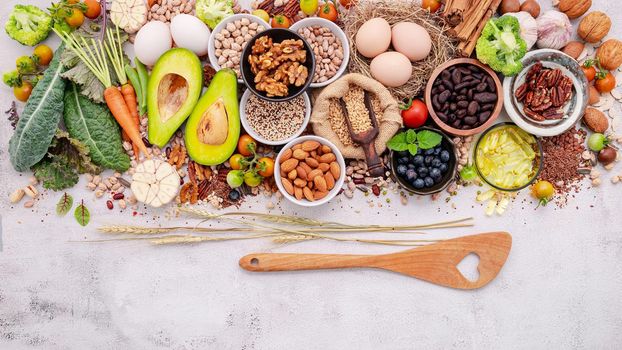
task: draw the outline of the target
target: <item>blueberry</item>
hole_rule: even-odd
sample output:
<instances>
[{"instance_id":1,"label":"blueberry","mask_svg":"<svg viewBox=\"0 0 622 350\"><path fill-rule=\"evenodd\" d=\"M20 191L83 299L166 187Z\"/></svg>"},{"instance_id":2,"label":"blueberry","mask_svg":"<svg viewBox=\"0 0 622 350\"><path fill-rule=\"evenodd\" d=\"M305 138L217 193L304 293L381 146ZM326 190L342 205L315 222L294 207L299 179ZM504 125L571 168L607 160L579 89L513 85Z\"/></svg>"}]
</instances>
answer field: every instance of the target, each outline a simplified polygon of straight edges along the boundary
<instances>
[{"instance_id":1,"label":"blueberry","mask_svg":"<svg viewBox=\"0 0 622 350\"><path fill-rule=\"evenodd\" d=\"M419 155L423 154L423 150L420 148L418 148L416 154Z\"/></svg>"},{"instance_id":2,"label":"blueberry","mask_svg":"<svg viewBox=\"0 0 622 350\"><path fill-rule=\"evenodd\" d=\"M417 168L417 172L420 177L424 177L428 175L429 173L429 169L427 167L424 166Z\"/></svg>"},{"instance_id":3,"label":"blueberry","mask_svg":"<svg viewBox=\"0 0 622 350\"><path fill-rule=\"evenodd\" d=\"M398 164L396 171L397 169L397 174L402 176L405 175L408 169L406 165L402 164L400 164L399 166Z\"/></svg>"},{"instance_id":4,"label":"blueberry","mask_svg":"<svg viewBox=\"0 0 622 350\"><path fill-rule=\"evenodd\" d=\"M443 150L440 154L440 159L444 162L448 162L450 158L450 155L448 151L447 150Z\"/></svg>"},{"instance_id":5,"label":"blueberry","mask_svg":"<svg viewBox=\"0 0 622 350\"><path fill-rule=\"evenodd\" d=\"M413 186L417 189L422 189L425 185L425 183L423 179L419 178L413 182Z\"/></svg>"},{"instance_id":6,"label":"blueberry","mask_svg":"<svg viewBox=\"0 0 622 350\"><path fill-rule=\"evenodd\" d=\"M407 168L410 169L415 169L416 167L414 164L410 163L408 165L407 163Z\"/></svg>"},{"instance_id":7,"label":"blueberry","mask_svg":"<svg viewBox=\"0 0 622 350\"><path fill-rule=\"evenodd\" d=\"M406 156L398 158L398 164L407 164L409 162L409 158Z\"/></svg>"},{"instance_id":8,"label":"blueberry","mask_svg":"<svg viewBox=\"0 0 622 350\"><path fill-rule=\"evenodd\" d=\"M424 178L424 182L426 187L432 187L434 184L434 180L430 177L429 176Z\"/></svg>"},{"instance_id":9,"label":"blueberry","mask_svg":"<svg viewBox=\"0 0 622 350\"><path fill-rule=\"evenodd\" d=\"M235 202L239 200L240 198L240 193L238 190L234 189L233 189L229 192L228 196L229 200L233 202Z\"/></svg>"},{"instance_id":10,"label":"blueberry","mask_svg":"<svg viewBox=\"0 0 622 350\"><path fill-rule=\"evenodd\" d=\"M433 155L434 153L434 149L432 148L430 149L426 149L424 153L426 156Z\"/></svg>"},{"instance_id":11,"label":"blueberry","mask_svg":"<svg viewBox=\"0 0 622 350\"><path fill-rule=\"evenodd\" d=\"M431 163L431 166L434 167L439 167L442 163L440 159L438 157L434 157Z\"/></svg>"},{"instance_id":12,"label":"blueberry","mask_svg":"<svg viewBox=\"0 0 622 350\"><path fill-rule=\"evenodd\" d=\"M448 165L443 163L444 164L442 164L437 168L441 171L440 172L444 174L448 169Z\"/></svg>"},{"instance_id":13,"label":"blueberry","mask_svg":"<svg viewBox=\"0 0 622 350\"><path fill-rule=\"evenodd\" d=\"M432 161L434 158L435 157L431 155L427 155L424 159L425 166L426 165L430 165Z\"/></svg>"},{"instance_id":14,"label":"blueberry","mask_svg":"<svg viewBox=\"0 0 622 350\"><path fill-rule=\"evenodd\" d=\"M423 156L419 155L416 155L413 160L413 163L418 166L420 166L424 164L424 160Z\"/></svg>"},{"instance_id":15,"label":"blueberry","mask_svg":"<svg viewBox=\"0 0 622 350\"><path fill-rule=\"evenodd\" d=\"M398 157L407 157L409 156L409 152L407 151L400 151L398 152L397 153Z\"/></svg>"},{"instance_id":16,"label":"blueberry","mask_svg":"<svg viewBox=\"0 0 622 350\"><path fill-rule=\"evenodd\" d=\"M431 168L430 173L429 171L429 176L431 177L437 182L439 181L441 177L441 173L440 169L436 168Z\"/></svg>"},{"instance_id":17,"label":"blueberry","mask_svg":"<svg viewBox=\"0 0 622 350\"><path fill-rule=\"evenodd\" d=\"M406 173L406 179L410 182L414 181L417 177L417 173L413 169L409 169Z\"/></svg>"},{"instance_id":18,"label":"blueberry","mask_svg":"<svg viewBox=\"0 0 622 350\"><path fill-rule=\"evenodd\" d=\"M440 154L442 150L440 146L438 146L434 148L434 155L438 155Z\"/></svg>"}]
</instances>

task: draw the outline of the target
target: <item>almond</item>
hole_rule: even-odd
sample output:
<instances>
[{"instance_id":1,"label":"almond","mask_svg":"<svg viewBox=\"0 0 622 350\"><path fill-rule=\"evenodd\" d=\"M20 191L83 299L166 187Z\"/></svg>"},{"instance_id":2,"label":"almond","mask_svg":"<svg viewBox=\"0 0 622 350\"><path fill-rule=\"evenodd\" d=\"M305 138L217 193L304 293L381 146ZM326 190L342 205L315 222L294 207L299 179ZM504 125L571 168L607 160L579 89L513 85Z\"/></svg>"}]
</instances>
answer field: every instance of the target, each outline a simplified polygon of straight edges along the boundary
<instances>
[{"instance_id":1,"label":"almond","mask_svg":"<svg viewBox=\"0 0 622 350\"><path fill-rule=\"evenodd\" d=\"M294 158L290 158L281 164L281 169L286 173L288 173L296 168L299 162L298 160Z\"/></svg>"},{"instance_id":2,"label":"almond","mask_svg":"<svg viewBox=\"0 0 622 350\"><path fill-rule=\"evenodd\" d=\"M304 162L302 162L298 165L304 169L306 174L310 173L312 170L312 169L309 165ZM306 176L302 177L304 178L308 177Z\"/></svg>"},{"instance_id":3,"label":"almond","mask_svg":"<svg viewBox=\"0 0 622 350\"><path fill-rule=\"evenodd\" d=\"M39 193L37 189L33 186L32 185L28 185L23 189L26 195L30 197L31 198L35 198L37 197Z\"/></svg>"},{"instance_id":4,"label":"almond","mask_svg":"<svg viewBox=\"0 0 622 350\"><path fill-rule=\"evenodd\" d=\"M585 113L583 117L583 121L588 128L594 132L599 133L604 133L609 127L609 123L608 119L604 114L604 113L592 107L587 107Z\"/></svg>"},{"instance_id":5,"label":"almond","mask_svg":"<svg viewBox=\"0 0 622 350\"><path fill-rule=\"evenodd\" d=\"M307 172L303 167L299 165L299 166L295 169L297 173L297 176L304 179L307 178Z\"/></svg>"},{"instance_id":6,"label":"almond","mask_svg":"<svg viewBox=\"0 0 622 350\"><path fill-rule=\"evenodd\" d=\"M311 189L310 189L306 187L302 189L304 197L308 200L310 201L314 201L315 199L314 195Z\"/></svg>"},{"instance_id":7,"label":"almond","mask_svg":"<svg viewBox=\"0 0 622 350\"><path fill-rule=\"evenodd\" d=\"M12 193L11 194L9 198L11 203L13 203L14 204L19 202L24 197L25 193L25 192L22 188L16 190Z\"/></svg>"},{"instance_id":8,"label":"almond","mask_svg":"<svg viewBox=\"0 0 622 350\"><path fill-rule=\"evenodd\" d=\"M308 140L306 141L305 141L301 144L301 148L305 151L310 152L317 149L317 148L321 146L319 142L318 141Z\"/></svg>"},{"instance_id":9,"label":"almond","mask_svg":"<svg viewBox=\"0 0 622 350\"><path fill-rule=\"evenodd\" d=\"M303 196L303 189L299 187L295 187L294 190L294 197L298 200L302 200Z\"/></svg>"},{"instance_id":10,"label":"almond","mask_svg":"<svg viewBox=\"0 0 622 350\"><path fill-rule=\"evenodd\" d=\"M338 163L333 161L333 162L330 163L330 171L334 179L339 179L340 175L340 167Z\"/></svg>"},{"instance_id":11,"label":"almond","mask_svg":"<svg viewBox=\"0 0 622 350\"><path fill-rule=\"evenodd\" d=\"M315 159L310 157L305 159L305 163L311 167L312 168L317 168L319 166L319 162Z\"/></svg>"},{"instance_id":12,"label":"almond","mask_svg":"<svg viewBox=\"0 0 622 350\"><path fill-rule=\"evenodd\" d=\"M296 169L295 169L291 171L287 174L288 179L293 180L297 178L298 176Z\"/></svg>"},{"instance_id":13,"label":"almond","mask_svg":"<svg viewBox=\"0 0 622 350\"><path fill-rule=\"evenodd\" d=\"M325 197L329 193L325 191L324 192L320 191L316 191L315 193L314 191L314 198L315 200L319 200Z\"/></svg>"},{"instance_id":14,"label":"almond","mask_svg":"<svg viewBox=\"0 0 622 350\"><path fill-rule=\"evenodd\" d=\"M327 191L327 184L323 176L316 176L313 181L314 181L315 186L318 191L325 192Z\"/></svg>"},{"instance_id":15,"label":"almond","mask_svg":"<svg viewBox=\"0 0 622 350\"><path fill-rule=\"evenodd\" d=\"M294 195L294 188L292 184L287 178L281 177L281 181L284 188L288 194L293 195Z\"/></svg>"},{"instance_id":16,"label":"almond","mask_svg":"<svg viewBox=\"0 0 622 350\"><path fill-rule=\"evenodd\" d=\"M322 171L318 169L315 169L308 173L307 178L308 181L313 181L315 177L324 175Z\"/></svg>"},{"instance_id":17,"label":"almond","mask_svg":"<svg viewBox=\"0 0 622 350\"><path fill-rule=\"evenodd\" d=\"M318 166L318 170L319 168L322 172L326 172L329 171L330 167L330 165L326 163L321 163Z\"/></svg>"},{"instance_id":18,"label":"almond","mask_svg":"<svg viewBox=\"0 0 622 350\"><path fill-rule=\"evenodd\" d=\"M293 151L293 156L294 158L299 160L303 160L308 157L309 153L301 149L298 149Z\"/></svg>"},{"instance_id":19,"label":"almond","mask_svg":"<svg viewBox=\"0 0 622 350\"><path fill-rule=\"evenodd\" d=\"M297 144L291 147L292 151L297 149L301 149L302 148L302 144Z\"/></svg>"},{"instance_id":20,"label":"almond","mask_svg":"<svg viewBox=\"0 0 622 350\"><path fill-rule=\"evenodd\" d=\"M322 154L331 153L332 151L332 150L329 146L325 145L323 145L322 144L321 149Z\"/></svg>"},{"instance_id":21,"label":"almond","mask_svg":"<svg viewBox=\"0 0 622 350\"><path fill-rule=\"evenodd\" d=\"M307 186L307 180L302 179L298 178L294 180L294 185L297 187L302 187L300 188Z\"/></svg>"},{"instance_id":22,"label":"almond","mask_svg":"<svg viewBox=\"0 0 622 350\"><path fill-rule=\"evenodd\" d=\"M325 153L327 154L323 154L320 158L320 162L323 163L330 163L335 161L336 160L336 156L332 153Z\"/></svg>"},{"instance_id":23,"label":"almond","mask_svg":"<svg viewBox=\"0 0 622 350\"><path fill-rule=\"evenodd\" d=\"M333 189L335 185L335 180L331 173L329 172L324 175L324 179L326 183L327 189L329 191Z\"/></svg>"}]
</instances>

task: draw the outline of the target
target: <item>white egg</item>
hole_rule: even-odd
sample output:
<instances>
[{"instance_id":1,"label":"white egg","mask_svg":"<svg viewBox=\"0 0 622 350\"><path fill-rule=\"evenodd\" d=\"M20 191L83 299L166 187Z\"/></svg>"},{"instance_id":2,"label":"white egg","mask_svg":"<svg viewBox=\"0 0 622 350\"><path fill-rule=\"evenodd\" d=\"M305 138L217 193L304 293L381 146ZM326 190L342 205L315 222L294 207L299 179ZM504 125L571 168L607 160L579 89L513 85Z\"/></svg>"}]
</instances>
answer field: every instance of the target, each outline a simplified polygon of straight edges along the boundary
<instances>
[{"instance_id":1,"label":"white egg","mask_svg":"<svg viewBox=\"0 0 622 350\"><path fill-rule=\"evenodd\" d=\"M178 14L171 21L170 30L173 40L178 48L179 47L189 49L199 56L207 55L208 49L208 42L210 34L210 30L206 24L196 17L188 14Z\"/></svg>"},{"instance_id":2,"label":"white egg","mask_svg":"<svg viewBox=\"0 0 622 350\"><path fill-rule=\"evenodd\" d=\"M169 27L166 23L159 21L150 21L140 29L135 38L134 47L136 56L140 61L146 65L151 66L155 64L159 57L172 47L172 40Z\"/></svg>"},{"instance_id":3,"label":"white egg","mask_svg":"<svg viewBox=\"0 0 622 350\"><path fill-rule=\"evenodd\" d=\"M404 55L398 52L392 51L388 51L377 56L370 62L370 69L372 77L387 87L398 87L404 85L410 78L412 74L412 65L410 60Z\"/></svg>"},{"instance_id":4,"label":"white egg","mask_svg":"<svg viewBox=\"0 0 622 350\"><path fill-rule=\"evenodd\" d=\"M387 50L391 43L391 28L388 22L382 18L372 18L361 25L355 37L355 44L358 52L362 55L368 58L373 58Z\"/></svg>"},{"instance_id":5,"label":"white egg","mask_svg":"<svg viewBox=\"0 0 622 350\"><path fill-rule=\"evenodd\" d=\"M427 57L431 51L432 43L431 38L426 29L419 25L411 22L401 22L394 25L392 29L392 44L395 50L403 54L412 61L418 61Z\"/></svg>"}]
</instances>

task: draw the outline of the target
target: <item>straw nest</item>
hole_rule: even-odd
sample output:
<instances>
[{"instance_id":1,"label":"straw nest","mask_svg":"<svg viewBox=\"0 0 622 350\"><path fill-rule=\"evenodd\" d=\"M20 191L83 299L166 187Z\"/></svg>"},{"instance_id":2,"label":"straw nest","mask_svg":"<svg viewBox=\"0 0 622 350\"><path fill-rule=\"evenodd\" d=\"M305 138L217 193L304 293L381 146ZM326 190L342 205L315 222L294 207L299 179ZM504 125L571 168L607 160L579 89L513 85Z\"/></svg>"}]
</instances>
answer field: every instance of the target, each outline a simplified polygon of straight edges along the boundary
<instances>
[{"instance_id":1,"label":"straw nest","mask_svg":"<svg viewBox=\"0 0 622 350\"><path fill-rule=\"evenodd\" d=\"M422 8L419 1L407 0L363 0L346 15L342 17L346 35L348 36L351 52L349 67L350 72L357 72L371 77L370 68L371 59L365 58L357 52L355 45L355 36L362 24L371 19L377 17L385 18L391 26L402 21L409 21L420 25L429 32L432 42L432 48L428 57L421 61L413 62L413 72L411 77L405 85L394 88L389 88L394 97L400 100L405 99L422 94L433 70L441 64L457 55L456 44L450 37L448 33L449 28L440 17Z\"/></svg>"}]
</instances>

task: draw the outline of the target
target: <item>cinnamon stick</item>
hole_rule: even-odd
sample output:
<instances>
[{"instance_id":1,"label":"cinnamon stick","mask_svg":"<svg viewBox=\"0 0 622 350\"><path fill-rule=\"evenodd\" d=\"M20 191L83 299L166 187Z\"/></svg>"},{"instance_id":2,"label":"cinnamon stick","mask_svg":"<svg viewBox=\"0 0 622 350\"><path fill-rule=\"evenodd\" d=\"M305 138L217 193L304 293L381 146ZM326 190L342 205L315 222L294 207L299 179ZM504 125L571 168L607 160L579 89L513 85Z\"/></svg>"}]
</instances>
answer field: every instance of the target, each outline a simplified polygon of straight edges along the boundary
<instances>
[{"instance_id":1,"label":"cinnamon stick","mask_svg":"<svg viewBox=\"0 0 622 350\"><path fill-rule=\"evenodd\" d=\"M450 27L454 27L458 25L464 21L464 14L467 9L471 6L473 0L447 0L443 13L445 20Z\"/></svg>"},{"instance_id":2,"label":"cinnamon stick","mask_svg":"<svg viewBox=\"0 0 622 350\"><path fill-rule=\"evenodd\" d=\"M470 56L475 48L478 39L486 24L495 13L496 13L497 9L501 2L501 0L493 0L483 17L478 24L475 30L471 35L469 39L465 41L461 41L458 46L458 49L461 54L466 57Z\"/></svg>"},{"instance_id":3,"label":"cinnamon stick","mask_svg":"<svg viewBox=\"0 0 622 350\"><path fill-rule=\"evenodd\" d=\"M482 0L476 2L475 6L470 7L465 15L465 20L453 29L456 31L456 36L461 40L468 41L472 36L474 30L476 29L482 18L484 18L486 13L492 4L493 0Z\"/></svg>"}]
</instances>

